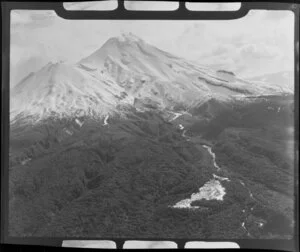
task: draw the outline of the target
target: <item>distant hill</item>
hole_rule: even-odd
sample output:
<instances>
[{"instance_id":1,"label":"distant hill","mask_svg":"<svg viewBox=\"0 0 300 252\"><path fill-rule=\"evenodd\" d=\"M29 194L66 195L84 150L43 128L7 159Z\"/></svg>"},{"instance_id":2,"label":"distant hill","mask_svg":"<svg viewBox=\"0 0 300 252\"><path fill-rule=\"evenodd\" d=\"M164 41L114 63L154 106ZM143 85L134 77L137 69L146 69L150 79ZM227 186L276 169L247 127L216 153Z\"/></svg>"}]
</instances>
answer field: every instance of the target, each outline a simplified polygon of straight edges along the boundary
<instances>
[{"instance_id":1,"label":"distant hill","mask_svg":"<svg viewBox=\"0 0 300 252\"><path fill-rule=\"evenodd\" d=\"M282 88L284 90L289 90L293 91L294 89L294 72L292 71L282 71L282 72L267 74L254 77L249 79L251 81L258 82L265 85L267 83L272 85L278 88Z\"/></svg>"}]
</instances>

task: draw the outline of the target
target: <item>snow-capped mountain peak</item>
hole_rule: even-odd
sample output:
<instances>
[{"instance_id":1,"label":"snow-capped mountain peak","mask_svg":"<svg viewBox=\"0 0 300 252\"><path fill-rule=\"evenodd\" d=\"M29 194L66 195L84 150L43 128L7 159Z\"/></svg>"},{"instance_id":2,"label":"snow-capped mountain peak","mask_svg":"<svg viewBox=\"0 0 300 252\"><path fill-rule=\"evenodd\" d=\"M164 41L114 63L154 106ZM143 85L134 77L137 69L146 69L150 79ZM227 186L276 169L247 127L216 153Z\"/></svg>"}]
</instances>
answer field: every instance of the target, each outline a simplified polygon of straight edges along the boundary
<instances>
[{"instance_id":1,"label":"snow-capped mountain peak","mask_svg":"<svg viewBox=\"0 0 300 252\"><path fill-rule=\"evenodd\" d=\"M227 100L248 95L265 95L284 92L280 87L272 86L262 83L257 83L240 79L233 73L224 70L216 71L204 67L173 55L147 43L130 32L117 37L110 38L96 51L73 66L62 62L50 62L38 71L30 74L11 90L11 120L18 115L26 116L33 115L38 118L44 118L54 114L60 117L77 115L79 110L82 114L102 119L106 116L115 113L119 113L118 105L123 104L134 106L146 106L158 109L166 109L171 110L176 107L182 107L186 109L197 106L210 99Z\"/></svg>"},{"instance_id":2,"label":"snow-capped mountain peak","mask_svg":"<svg viewBox=\"0 0 300 252\"><path fill-rule=\"evenodd\" d=\"M121 34L122 35L116 38L121 42L143 42L143 40L137 36L130 32L125 32Z\"/></svg>"}]
</instances>

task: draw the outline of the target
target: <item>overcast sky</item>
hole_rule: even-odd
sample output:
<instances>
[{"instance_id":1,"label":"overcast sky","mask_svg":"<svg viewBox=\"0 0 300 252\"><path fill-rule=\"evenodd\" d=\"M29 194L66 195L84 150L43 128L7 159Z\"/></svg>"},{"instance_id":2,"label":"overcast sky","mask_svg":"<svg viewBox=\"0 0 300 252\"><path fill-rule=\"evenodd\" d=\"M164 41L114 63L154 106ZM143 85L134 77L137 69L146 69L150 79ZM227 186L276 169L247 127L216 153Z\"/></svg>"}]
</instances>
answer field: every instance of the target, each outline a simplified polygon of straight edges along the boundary
<instances>
[{"instance_id":1,"label":"overcast sky","mask_svg":"<svg viewBox=\"0 0 300 252\"><path fill-rule=\"evenodd\" d=\"M103 43L112 36L118 36L123 32L131 32L153 45L179 56L218 68L234 71L238 75L242 77L249 77L293 69L293 41L294 17L292 12L286 11L272 11L254 10L241 19L224 21L121 21L95 20L66 20L57 16L54 11L47 11L13 10L11 14L11 79L13 85L30 72L37 70L50 61L57 61L62 60L72 63L76 62L100 48ZM222 6L218 5L218 9L222 9Z\"/></svg>"}]
</instances>

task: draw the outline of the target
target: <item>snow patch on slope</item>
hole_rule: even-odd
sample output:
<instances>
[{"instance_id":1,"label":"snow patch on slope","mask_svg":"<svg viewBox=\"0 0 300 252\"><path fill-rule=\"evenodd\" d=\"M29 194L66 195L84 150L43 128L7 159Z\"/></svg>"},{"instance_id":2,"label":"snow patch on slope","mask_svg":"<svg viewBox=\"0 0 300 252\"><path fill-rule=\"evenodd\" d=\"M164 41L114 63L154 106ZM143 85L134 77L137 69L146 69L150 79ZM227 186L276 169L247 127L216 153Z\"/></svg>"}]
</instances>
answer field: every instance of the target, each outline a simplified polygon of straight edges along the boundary
<instances>
[{"instance_id":1,"label":"snow patch on slope","mask_svg":"<svg viewBox=\"0 0 300 252\"><path fill-rule=\"evenodd\" d=\"M87 72L79 68L61 63L53 64L49 63L37 72L26 79L11 90L10 111L11 121L17 116L25 117L32 115L38 120L46 117L55 116L59 118L66 117L76 117L78 114L101 118L106 114L115 110L115 107L118 103L118 98L123 90L117 85L113 83L111 84L107 83L103 80L94 78Z\"/></svg>"},{"instance_id":2,"label":"snow patch on slope","mask_svg":"<svg viewBox=\"0 0 300 252\"><path fill-rule=\"evenodd\" d=\"M97 119L102 119L109 114L120 113L120 106L134 106L137 99L141 105L139 109L143 110L143 107L172 110L178 105L187 110L204 102L209 99L226 100L234 98L242 99L247 95L255 95L280 93L285 91L282 87L266 84L258 84L254 82L242 80L236 77L232 80L224 77L213 70L163 51L147 43L131 33L130 33L108 39L101 48L74 65L68 65L64 63L49 63L38 71L29 75L25 78L11 90L10 109L10 118L12 123L20 118L32 118L33 122L52 116L59 118L68 117L75 117L79 114ZM171 121L179 117L183 113L174 113L175 117Z\"/></svg>"}]
</instances>

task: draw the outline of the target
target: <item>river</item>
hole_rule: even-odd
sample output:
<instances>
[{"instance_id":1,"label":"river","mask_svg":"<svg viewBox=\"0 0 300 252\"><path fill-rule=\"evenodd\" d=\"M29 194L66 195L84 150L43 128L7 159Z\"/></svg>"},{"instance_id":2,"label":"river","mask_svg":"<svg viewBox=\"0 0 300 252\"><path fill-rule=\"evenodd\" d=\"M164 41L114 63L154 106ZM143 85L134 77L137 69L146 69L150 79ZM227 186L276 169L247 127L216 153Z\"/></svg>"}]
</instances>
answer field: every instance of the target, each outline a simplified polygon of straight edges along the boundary
<instances>
[{"instance_id":1,"label":"river","mask_svg":"<svg viewBox=\"0 0 300 252\"><path fill-rule=\"evenodd\" d=\"M254 207L249 208L251 209L246 209L246 206L243 210L242 208L242 213L245 214L245 219L242 223L241 225L242 227L245 231L248 237L253 237L247 229L246 225L248 218L248 217L254 209ZM213 160L214 167L219 171L221 170L220 166L216 163L216 156L214 152L213 153L212 148L206 145L201 145L206 149L207 149ZM252 192L251 191L245 184L242 180L239 180L239 183L248 190L249 196L252 199L250 200L256 201L256 199L254 197ZM213 174L214 177L222 181L224 180L231 181L227 178L224 178L217 175ZM259 223L259 227L261 227L265 224L262 223Z\"/></svg>"},{"instance_id":2,"label":"river","mask_svg":"<svg viewBox=\"0 0 300 252\"><path fill-rule=\"evenodd\" d=\"M198 206L191 206L191 202L198 201L202 199L211 200L216 200L223 201L223 197L225 196L226 192L224 187L222 186L221 181L231 181L227 178L223 177L213 174L213 178L208 181L201 187L200 187L198 192L197 193L193 193L190 198L186 199L184 199L176 203L173 207L176 208L183 208L196 209L200 207ZM215 156L216 155L212 152L211 147L205 145L205 146L209 151L210 154L213 158L213 163L215 168L216 168L219 172L220 168L216 163ZM182 129L182 137L186 138L187 142L191 139L185 135L186 131L183 125L179 123L179 127L181 131Z\"/></svg>"},{"instance_id":3,"label":"river","mask_svg":"<svg viewBox=\"0 0 300 252\"><path fill-rule=\"evenodd\" d=\"M207 149L210 155L212 156L213 160L213 164L215 168L219 171L220 169L221 168L217 165L216 160L216 156L214 152L213 153L212 148L206 145L202 145L203 147Z\"/></svg>"},{"instance_id":4,"label":"river","mask_svg":"<svg viewBox=\"0 0 300 252\"><path fill-rule=\"evenodd\" d=\"M103 123L104 126L109 124L108 123L107 121L109 117L109 115L105 115L107 116L104 118L104 125Z\"/></svg>"},{"instance_id":5,"label":"river","mask_svg":"<svg viewBox=\"0 0 300 252\"><path fill-rule=\"evenodd\" d=\"M246 208L242 209L242 213L245 214L245 219L242 223L241 225L242 227L245 231L247 235L247 236L252 237L252 236L248 230L247 229L246 225L248 218L248 217L254 209L254 207L251 207L247 212ZM219 172L221 169L216 162L216 156L214 152L213 153L212 148L206 145L202 145L203 147L207 149L209 153L212 157L214 166ZM249 196L252 199L250 200L256 201L256 199L254 197L252 192L251 191L245 184L242 180L239 180L239 183L248 190ZM214 174L212 175L217 178L221 178L221 180L228 179L226 180L231 181L227 178L223 178ZM262 227L263 225L263 223L259 223L259 226Z\"/></svg>"},{"instance_id":6,"label":"river","mask_svg":"<svg viewBox=\"0 0 300 252\"><path fill-rule=\"evenodd\" d=\"M199 188L199 192L192 194L190 198L182 200L176 203L173 207L176 208L185 208L196 209L200 206L191 206L192 201L198 201L202 199L210 200L214 199L223 201L223 198L226 193L225 189L220 182L225 181L231 182L229 178L218 176L220 175L213 174L213 178L207 182L201 187ZM254 209L254 207L247 209L246 204L242 212L245 216L244 220L241 224L241 226L245 231L248 237L252 237L246 226L248 217ZM217 164L216 159L216 154L212 151L212 147L207 145L203 144L201 146L206 149L212 158L213 167L217 170L217 172L221 171L221 167ZM239 183L248 190L249 196L251 200L256 201L251 191L245 184L242 180L239 180ZM186 135L187 130L180 123L179 128L183 131L182 136L188 141L192 140ZM265 224L259 222L259 227L261 227Z\"/></svg>"}]
</instances>

